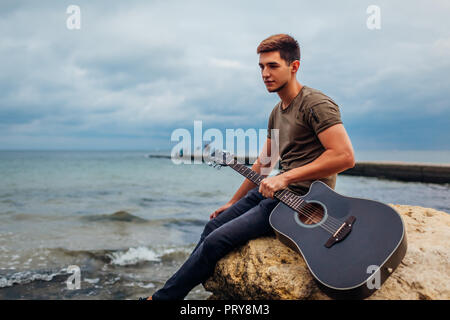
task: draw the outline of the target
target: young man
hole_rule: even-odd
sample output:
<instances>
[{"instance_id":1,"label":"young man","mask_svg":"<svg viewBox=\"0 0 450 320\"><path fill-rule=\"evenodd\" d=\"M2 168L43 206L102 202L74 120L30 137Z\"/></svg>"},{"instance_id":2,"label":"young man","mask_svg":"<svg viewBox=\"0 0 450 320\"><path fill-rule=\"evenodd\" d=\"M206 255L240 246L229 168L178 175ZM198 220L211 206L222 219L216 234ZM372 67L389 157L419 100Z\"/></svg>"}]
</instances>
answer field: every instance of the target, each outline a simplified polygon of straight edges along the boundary
<instances>
[{"instance_id":1,"label":"young man","mask_svg":"<svg viewBox=\"0 0 450 320\"><path fill-rule=\"evenodd\" d=\"M264 178L258 187L249 180L245 180L230 201L212 213L196 247L183 265L166 283L164 287L154 293L149 299L183 299L193 287L205 281L212 275L217 261L232 250L252 239L274 233L269 223L269 215L278 202L273 196L275 191L287 188L301 195L306 194L312 182L319 179L334 189L336 180L336 174L354 166L354 152L349 138L342 123L338 106L328 97L319 91L300 84L295 77L300 65L300 49L296 40L286 34L278 34L265 39L257 48L262 77L268 91L277 93L281 100L271 112L268 125L268 136L261 154L252 166L252 170L261 174L270 172L277 161L264 162L263 155L280 157L281 170L278 175ZM271 142L273 133L278 133L276 151Z\"/></svg>"}]
</instances>

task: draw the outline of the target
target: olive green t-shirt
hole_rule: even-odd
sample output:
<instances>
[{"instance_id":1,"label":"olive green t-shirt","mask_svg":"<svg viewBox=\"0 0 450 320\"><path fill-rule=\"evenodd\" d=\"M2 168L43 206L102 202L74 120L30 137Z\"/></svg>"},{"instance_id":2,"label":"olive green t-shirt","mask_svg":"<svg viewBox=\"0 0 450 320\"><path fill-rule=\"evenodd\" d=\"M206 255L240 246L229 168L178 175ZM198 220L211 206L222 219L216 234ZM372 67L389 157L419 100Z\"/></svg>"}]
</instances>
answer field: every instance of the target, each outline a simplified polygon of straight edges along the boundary
<instances>
[{"instance_id":1,"label":"olive green t-shirt","mask_svg":"<svg viewBox=\"0 0 450 320\"><path fill-rule=\"evenodd\" d=\"M270 115L268 123L268 137L270 140L272 134L271 129L279 129L279 147L280 163L281 169L279 174L298 167L308 164L320 156L325 150L317 135L324 130L336 124L342 123L339 108L333 100L318 90L305 86L304 85L298 94L284 110L281 106L281 101L275 106ZM305 180L290 184L288 188L292 191L298 194L303 195L307 193L311 184L315 180ZM336 174L318 179L334 189L337 175Z\"/></svg>"}]
</instances>

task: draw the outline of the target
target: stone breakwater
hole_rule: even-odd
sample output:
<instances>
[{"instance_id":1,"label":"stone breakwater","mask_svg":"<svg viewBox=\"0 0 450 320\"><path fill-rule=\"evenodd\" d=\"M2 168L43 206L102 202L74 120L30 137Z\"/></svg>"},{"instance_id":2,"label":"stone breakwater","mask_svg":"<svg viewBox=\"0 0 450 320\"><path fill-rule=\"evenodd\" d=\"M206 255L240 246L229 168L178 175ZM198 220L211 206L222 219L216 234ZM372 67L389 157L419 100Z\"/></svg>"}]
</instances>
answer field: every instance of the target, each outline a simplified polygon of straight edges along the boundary
<instances>
[{"instance_id":1,"label":"stone breakwater","mask_svg":"<svg viewBox=\"0 0 450 320\"><path fill-rule=\"evenodd\" d=\"M253 240L231 252L217 263L213 276L204 283L205 290L213 292L209 299L271 299L321 300L330 298L321 292L309 271L302 256L281 243L274 237L266 237ZM408 244L408 250L405 257L399 266L378 291L368 298L376 300L416 300L431 299L450 300L450 253L449 249L450 239L450 214L430 208L414 206L389 204L402 216L406 229Z\"/></svg>"},{"instance_id":2,"label":"stone breakwater","mask_svg":"<svg viewBox=\"0 0 450 320\"><path fill-rule=\"evenodd\" d=\"M339 174L350 175L382 178L395 180L415 182L433 183L446 184L450 183L450 164L413 163L411 162L390 162L376 161L372 162L368 161L357 161L354 167ZM256 157L242 157L236 158L240 163L244 163L250 165L254 163ZM178 160L183 159L193 163L196 158L192 155L188 155L183 158L173 158ZM164 158L169 159L172 157L168 155L151 155L150 153L149 158ZM201 155L197 160L202 161ZM281 169L281 168L278 163L278 168Z\"/></svg>"},{"instance_id":3,"label":"stone breakwater","mask_svg":"<svg viewBox=\"0 0 450 320\"><path fill-rule=\"evenodd\" d=\"M354 167L339 174L373 177L404 181L431 183L439 183L441 184L450 183L450 164L432 164L420 163L398 162L357 162Z\"/></svg>"}]
</instances>

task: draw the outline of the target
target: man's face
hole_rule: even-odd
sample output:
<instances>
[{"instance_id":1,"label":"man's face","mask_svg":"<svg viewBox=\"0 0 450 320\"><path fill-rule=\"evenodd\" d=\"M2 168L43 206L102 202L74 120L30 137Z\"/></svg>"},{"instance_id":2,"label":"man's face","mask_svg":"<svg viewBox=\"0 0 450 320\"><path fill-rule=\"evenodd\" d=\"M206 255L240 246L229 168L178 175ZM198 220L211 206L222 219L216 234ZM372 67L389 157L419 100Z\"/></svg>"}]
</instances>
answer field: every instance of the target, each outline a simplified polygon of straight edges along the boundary
<instances>
[{"instance_id":1,"label":"man's face","mask_svg":"<svg viewBox=\"0 0 450 320\"><path fill-rule=\"evenodd\" d=\"M292 63L289 67L286 61L280 57L279 51L273 51L269 52L260 53L259 64L261 71L262 77L268 91L271 92L277 92L284 88L291 79L292 75Z\"/></svg>"}]
</instances>

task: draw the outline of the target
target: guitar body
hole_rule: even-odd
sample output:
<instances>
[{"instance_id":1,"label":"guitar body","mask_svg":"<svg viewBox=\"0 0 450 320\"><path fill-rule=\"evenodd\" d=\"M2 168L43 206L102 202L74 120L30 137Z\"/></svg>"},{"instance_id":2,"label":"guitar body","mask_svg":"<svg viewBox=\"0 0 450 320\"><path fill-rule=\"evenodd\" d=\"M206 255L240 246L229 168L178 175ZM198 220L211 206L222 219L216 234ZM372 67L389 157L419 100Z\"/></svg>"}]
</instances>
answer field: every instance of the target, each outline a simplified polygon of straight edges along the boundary
<instances>
[{"instance_id":1,"label":"guitar body","mask_svg":"<svg viewBox=\"0 0 450 320\"><path fill-rule=\"evenodd\" d=\"M308 222L300 219L297 211L280 201L270 215L270 223L279 240L302 255L308 267L321 289L329 296L336 299L362 299L368 297L379 288L400 263L406 253L407 247L406 235L403 221L397 212L391 207L383 203L371 200L342 196L320 181L315 181L311 186L309 192L301 198L307 203L322 209L322 213L319 217ZM330 238L344 221L350 221L351 230L344 237L330 246Z\"/></svg>"}]
</instances>

